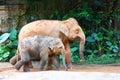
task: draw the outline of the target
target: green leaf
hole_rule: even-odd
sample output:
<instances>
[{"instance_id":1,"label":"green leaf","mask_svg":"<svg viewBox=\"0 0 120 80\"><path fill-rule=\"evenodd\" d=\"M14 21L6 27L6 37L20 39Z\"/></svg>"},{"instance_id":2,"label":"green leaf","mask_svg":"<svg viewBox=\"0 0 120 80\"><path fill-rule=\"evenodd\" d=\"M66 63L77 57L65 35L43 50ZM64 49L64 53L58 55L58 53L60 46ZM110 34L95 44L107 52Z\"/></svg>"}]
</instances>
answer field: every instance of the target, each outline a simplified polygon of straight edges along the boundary
<instances>
[{"instance_id":1,"label":"green leaf","mask_svg":"<svg viewBox=\"0 0 120 80\"><path fill-rule=\"evenodd\" d=\"M110 46L113 44L109 41L106 41L106 43L109 47Z\"/></svg>"},{"instance_id":2,"label":"green leaf","mask_svg":"<svg viewBox=\"0 0 120 80\"><path fill-rule=\"evenodd\" d=\"M92 50L85 50L89 53L92 53Z\"/></svg>"},{"instance_id":3,"label":"green leaf","mask_svg":"<svg viewBox=\"0 0 120 80\"><path fill-rule=\"evenodd\" d=\"M0 61L3 60L2 56L1 58L0 56Z\"/></svg>"},{"instance_id":4,"label":"green leaf","mask_svg":"<svg viewBox=\"0 0 120 80\"><path fill-rule=\"evenodd\" d=\"M97 33L92 33L91 35L92 37L96 37Z\"/></svg>"},{"instance_id":5,"label":"green leaf","mask_svg":"<svg viewBox=\"0 0 120 80\"><path fill-rule=\"evenodd\" d=\"M94 42L96 41L92 38L94 37L88 36L86 39L86 41L90 42Z\"/></svg>"},{"instance_id":6,"label":"green leaf","mask_svg":"<svg viewBox=\"0 0 120 80\"><path fill-rule=\"evenodd\" d=\"M93 21L97 24L100 24L101 20L100 19L96 19Z\"/></svg>"},{"instance_id":7,"label":"green leaf","mask_svg":"<svg viewBox=\"0 0 120 80\"><path fill-rule=\"evenodd\" d=\"M102 33L93 33L92 36L92 38L93 36L95 40L100 41L104 38L103 37Z\"/></svg>"},{"instance_id":8,"label":"green leaf","mask_svg":"<svg viewBox=\"0 0 120 80\"><path fill-rule=\"evenodd\" d=\"M79 14L83 17L88 17L89 15L90 14L86 11L83 11Z\"/></svg>"},{"instance_id":9,"label":"green leaf","mask_svg":"<svg viewBox=\"0 0 120 80\"><path fill-rule=\"evenodd\" d=\"M7 53L4 53L2 57L5 58L7 58L10 54L10 52L5 52Z\"/></svg>"},{"instance_id":10,"label":"green leaf","mask_svg":"<svg viewBox=\"0 0 120 80\"><path fill-rule=\"evenodd\" d=\"M9 33L5 33L1 35L0 38L0 43L2 43L6 41L10 35Z\"/></svg>"},{"instance_id":11,"label":"green leaf","mask_svg":"<svg viewBox=\"0 0 120 80\"><path fill-rule=\"evenodd\" d=\"M94 50L93 53L98 53L98 50Z\"/></svg>"},{"instance_id":12,"label":"green leaf","mask_svg":"<svg viewBox=\"0 0 120 80\"><path fill-rule=\"evenodd\" d=\"M6 50L7 52L7 50L5 46L0 46L0 54L3 54Z\"/></svg>"},{"instance_id":13,"label":"green leaf","mask_svg":"<svg viewBox=\"0 0 120 80\"><path fill-rule=\"evenodd\" d=\"M117 49L113 49L113 52L117 53L119 51Z\"/></svg>"},{"instance_id":14,"label":"green leaf","mask_svg":"<svg viewBox=\"0 0 120 80\"><path fill-rule=\"evenodd\" d=\"M102 40L103 38L103 37L102 33L98 33L97 35L98 41Z\"/></svg>"},{"instance_id":15,"label":"green leaf","mask_svg":"<svg viewBox=\"0 0 120 80\"><path fill-rule=\"evenodd\" d=\"M12 42L13 46L17 46L18 45L18 41L16 40Z\"/></svg>"},{"instance_id":16,"label":"green leaf","mask_svg":"<svg viewBox=\"0 0 120 80\"><path fill-rule=\"evenodd\" d=\"M73 53L78 50L78 47L74 47L72 48L71 49L72 54Z\"/></svg>"},{"instance_id":17,"label":"green leaf","mask_svg":"<svg viewBox=\"0 0 120 80\"><path fill-rule=\"evenodd\" d=\"M13 28L10 33L9 39L12 40L16 40L17 38L17 30Z\"/></svg>"}]
</instances>

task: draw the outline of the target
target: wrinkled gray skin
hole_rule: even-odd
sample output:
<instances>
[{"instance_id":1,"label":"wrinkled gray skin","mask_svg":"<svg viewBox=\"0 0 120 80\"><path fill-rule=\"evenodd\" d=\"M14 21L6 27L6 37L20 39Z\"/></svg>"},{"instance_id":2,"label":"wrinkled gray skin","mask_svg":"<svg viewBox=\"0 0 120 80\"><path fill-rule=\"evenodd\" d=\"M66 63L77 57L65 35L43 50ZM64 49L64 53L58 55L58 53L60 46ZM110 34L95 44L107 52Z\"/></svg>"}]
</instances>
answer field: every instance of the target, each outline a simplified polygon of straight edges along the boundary
<instances>
[{"instance_id":1,"label":"wrinkled gray skin","mask_svg":"<svg viewBox=\"0 0 120 80\"><path fill-rule=\"evenodd\" d=\"M28 37L24 39L20 42L19 41L18 50L18 55L17 53L18 58L20 58L18 62L17 60L17 64L15 61L16 65L15 63L15 67L18 71L21 67L22 65L23 67L23 71L25 72L29 71L29 63L31 59L36 59L40 58L40 67L39 69L40 71L43 70L43 69L45 65L48 60L49 55L50 57L54 63L58 71L59 69L60 71L60 68L56 55L60 53L62 54L63 58L63 64L65 68L66 71L67 69L67 67L65 61L65 50L62 42L59 38L55 38L46 36L31 36L33 37Z\"/></svg>"}]
</instances>

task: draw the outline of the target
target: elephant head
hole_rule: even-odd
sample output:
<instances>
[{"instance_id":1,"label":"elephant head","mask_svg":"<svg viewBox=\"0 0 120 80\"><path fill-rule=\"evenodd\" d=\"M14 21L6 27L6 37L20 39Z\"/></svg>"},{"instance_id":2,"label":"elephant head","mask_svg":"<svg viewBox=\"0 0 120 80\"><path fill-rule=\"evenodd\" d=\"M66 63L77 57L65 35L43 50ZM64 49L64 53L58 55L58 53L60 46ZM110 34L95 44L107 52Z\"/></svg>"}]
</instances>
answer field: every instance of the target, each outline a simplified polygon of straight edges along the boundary
<instances>
[{"instance_id":1,"label":"elephant head","mask_svg":"<svg viewBox=\"0 0 120 80\"><path fill-rule=\"evenodd\" d=\"M64 49L64 46L61 40L62 39L57 38L53 38L55 39L50 40L48 44L48 46L50 49L50 51L51 49L53 53L57 54L61 53L61 49Z\"/></svg>"},{"instance_id":2,"label":"elephant head","mask_svg":"<svg viewBox=\"0 0 120 80\"><path fill-rule=\"evenodd\" d=\"M66 71L67 71L67 68L65 60L65 49L63 44L61 40L62 39L56 38L55 37L53 41L52 39L49 43L49 46L48 46L51 51L55 54L57 54L61 53L62 54L63 66L64 66Z\"/></svg>"},{"instance_id":3,"label":"elephant head","mask_svg":"<svg viewBox=\"0 0 120 80\"><path fill-rule=\"evenodd\" d=\"M79 46L80 46L79 50L80 58L81 58L80 62L83 62L84 60L84 56L83 52L85 43L85 35L81 27L80 25L79 27L78 21L77 23L76 19L72 18L70 18L68 19L64 21L63 20L64 26L64 28L61 28L61 32L70 40L72 41L76 40L79 41ZM62 25L62 27L63 27L63 26Z\"/></svg>"}]
</instances>

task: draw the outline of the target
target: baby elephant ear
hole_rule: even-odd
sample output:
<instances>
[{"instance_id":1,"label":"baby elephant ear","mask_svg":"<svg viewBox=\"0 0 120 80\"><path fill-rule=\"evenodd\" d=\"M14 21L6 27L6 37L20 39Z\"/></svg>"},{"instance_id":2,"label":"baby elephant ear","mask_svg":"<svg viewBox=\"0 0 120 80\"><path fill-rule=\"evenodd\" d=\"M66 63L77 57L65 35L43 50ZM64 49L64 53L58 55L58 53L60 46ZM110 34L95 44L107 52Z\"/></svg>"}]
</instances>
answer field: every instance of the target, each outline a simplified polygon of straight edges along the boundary
<instances>
[{"instance_id":1,"label":"baby elephant ear","mask_svg":"<svg viewBox=\"0 0 120 80\"><path fill-rule=\"evenodd\" d=\"M53 44L49 43L48 44L48 48L51 50L53 50Z\"/></svg>"}]
</instances>

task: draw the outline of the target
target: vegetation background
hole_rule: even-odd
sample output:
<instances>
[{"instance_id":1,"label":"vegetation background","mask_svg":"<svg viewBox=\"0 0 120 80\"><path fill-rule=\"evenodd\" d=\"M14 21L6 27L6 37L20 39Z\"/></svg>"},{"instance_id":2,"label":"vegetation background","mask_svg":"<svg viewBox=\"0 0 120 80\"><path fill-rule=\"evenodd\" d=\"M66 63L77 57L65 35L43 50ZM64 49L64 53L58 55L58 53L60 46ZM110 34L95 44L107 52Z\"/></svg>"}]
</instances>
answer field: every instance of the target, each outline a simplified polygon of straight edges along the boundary
<instances>
[{"instance_id":1,"label":"vegetation background","mask_svg":"<svg viewBox=\"0 0 120 80\"><path fill-rule=\"evenodd\" d=\"M26 23L40 19L47 19L64 20L70 18L68 17L72 17L76 18L79 24L82 28L85 33L86 37L86 42L84 51L85 57L85 64L103 64L116 63L120 63L120 19L120 0L51 0L40 0L42 1L36 0L24 0L25 2L26 7L26 11L24 15ZM5 33L2 33L0 37L0 61L9 61L10 58L15 55L17 46L17 36L21 27L23 26L19 25L18 24L18 28L12 28L9 32ZM71 54L72 62L76 64L80 64L79 59L78 49L79 47L77 43L78 42L70 42L71 48ZM40 13L43 12L38 8L42 7L39 5L43 5L44 6L43 11L46 10L48 11L48 13L43 13L41 17ZM59 59L61 60L61 55L58 55ZM47 9L46 6L50 7ZM2 0L1 3L3 3L4 4ZM50 13L50 10L51 11L53 12Z\"/></svg>"}]
</instances>

